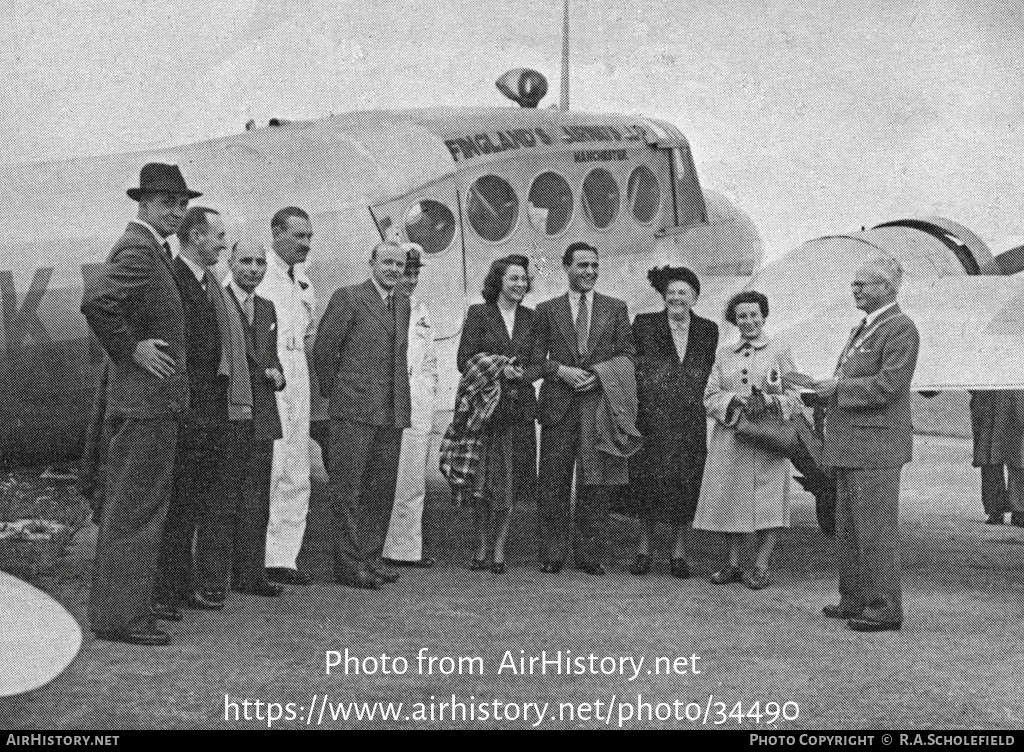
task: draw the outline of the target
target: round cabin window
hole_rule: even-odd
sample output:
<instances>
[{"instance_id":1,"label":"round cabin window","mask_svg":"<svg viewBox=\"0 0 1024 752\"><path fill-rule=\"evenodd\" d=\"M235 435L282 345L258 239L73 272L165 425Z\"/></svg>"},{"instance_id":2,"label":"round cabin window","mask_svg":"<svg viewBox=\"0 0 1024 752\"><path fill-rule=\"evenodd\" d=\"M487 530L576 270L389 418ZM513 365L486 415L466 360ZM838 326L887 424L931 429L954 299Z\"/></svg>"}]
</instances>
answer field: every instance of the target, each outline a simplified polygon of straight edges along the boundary
<instances>
[{"instance_id":1,"label":"round cabin window","mask_svg":"<svg viewBox=\"0 0 1024 752\"><path fill-rule=\"evenodd\" d=\"M455 218L451 210L445 205L437 201L427 199L416 202L407 210L404 220L405 232L410 241L420 245L426 255L442 254L450 246L455 236Z\"/></svg>"},{"instance_id":2,"label":"round cabin window","mask_svg":"<svg viewBox=\"0 0 1024 752\"><path fill-rule=\"evenodd\" d=\"M571 219L573 208L573 196L569 183L559 174L552 172L543 172L535 178L530 189L528 199L528 214L532 225L537 231L546 236L556 236L565 230Z\"/></svg>"},{"instance_id":3,"label":"round cabin window","mask_svg":"<svg viewBox=\"0 0 1024 752\"><path fill-rule=\"evenodd\" d=\"M614 221L618 213L620 205L620 195L618 186L612 174L603 168L597 168L587 175L583 182L582 191L582 202L584 211L587 218L597 229L607 229Z\"/></svg>"},{"instance_id":4,"label":"round cabin window","mask_svg":"<svg viewBox=\"0 0 1024 752\"><path fill-rule=\"evenodd\" d=\"M660 187L657 178L649 167L642 165L634 170L630 175L627 188L628 201L632 214L639 223L648 224L653 220L659 209L661 200Z\"/></svg>"},{"instance_id":5,"label":"round cabin window","mask_svg":"<svg viewBox=\"0 0 1024 752\"><path fill-rule=\"evenodd\" d=\"M467 213L470 225L477 234L485 240L492 242L502 241L510 235L516 224L519 212L519 202L514 190L504 179L493 175L486 175L477 179L469 188L467 206Z\"/></svg>"}]
</instances>

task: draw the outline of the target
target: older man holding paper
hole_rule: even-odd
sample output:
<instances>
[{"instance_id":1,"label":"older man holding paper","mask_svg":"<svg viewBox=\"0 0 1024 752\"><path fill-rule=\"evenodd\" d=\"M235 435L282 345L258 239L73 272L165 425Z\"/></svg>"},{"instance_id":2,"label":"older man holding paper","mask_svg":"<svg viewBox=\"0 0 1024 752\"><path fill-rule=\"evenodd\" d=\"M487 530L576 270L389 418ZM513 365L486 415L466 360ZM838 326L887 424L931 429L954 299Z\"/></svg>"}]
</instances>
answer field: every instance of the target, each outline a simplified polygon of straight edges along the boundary
<instances>
[{"instance_id":1,"label":"older man holding paper","mask_svg":"<svg viewBox=\"0 0 1024 752\"><path fill-rule=\"evenodd\" d=\"M827 617L848 619L849 629L865 632L898 630L903 622L898 554L897 513L902 465L911 460L913 432L910 411L910 386L917 360L920 339L915 325L895 303L904 271L895 259L879 254L860 266L851 285L856 306L866 315L851 334L841 354L834 377L821 381L799 374L786 374L787 381L813 390L825 407L823 464L835 469L837 480L836 526L840 565L839 604L826 606L822 611Z\"/></svg>"}]
</instances>

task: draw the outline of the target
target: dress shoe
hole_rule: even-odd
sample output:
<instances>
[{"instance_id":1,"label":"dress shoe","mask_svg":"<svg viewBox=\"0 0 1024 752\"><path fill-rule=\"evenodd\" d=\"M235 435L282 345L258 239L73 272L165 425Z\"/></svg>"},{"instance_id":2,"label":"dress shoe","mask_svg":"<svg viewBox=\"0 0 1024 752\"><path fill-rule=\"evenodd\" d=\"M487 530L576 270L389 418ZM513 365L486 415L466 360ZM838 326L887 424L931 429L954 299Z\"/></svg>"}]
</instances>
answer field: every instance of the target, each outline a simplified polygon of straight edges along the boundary
<instances>
[{"instance_id":1,"label":"dress shoe","mask_svg":"<svg viewBox=\"0 0 1024 752\"><path fill-rule=\"evenodd\" d=\"M397 560L389 558L383 558L382 562L390 566L413 568L431 568L435 566L437 562L433 557L425 556L420 559L411 561L403 560Z\"/></svg>"},{"instance_id":2,"label":"dress shoe","mask_svg":"<svg viewBox=\"0 0 1024 752\"><path fill-rule=\"evenodd\" d=\"M192 609L207 610L223 610L225 594L223 590L207 588L208 589L197 590L190 594L186 601L185 606Z\"/></svg>"},{"instance_id":3,"label":"dress shoe","mask_svg":"<svg viewBox=\"0 0 1024 752\"><path fill-rule=\"evenodd\" d=\"M140 629L122 632L96 631L95 635L97 639L114 642L120 642L130 644L150 646L161 646L169 644L170 638L168 634L155 628L140 628Z\"/></svg>"},{"instance_id":4,"label":"dress shoe","mask_svg":"<svg viewBox=\"0 0 1024 752\"><path fill-rule=\"evenodd\" d=\"M561 570L563 565L562 561L543 561L540 567L540 571L544 573L558 574Z\"/></svg>"},{"instance_id":5,"label":"dress shoe","mask_svg":"<svg viewBox=\"0 0 1024 752\"><path fill-rule=\"evenodd\" d=\"M248 594L266 597L276 597L281 596L284 591L283 586L267 581L253 584L240 584L233 586L233 590L240 593Z\"/></svg>"},{"instance_id":6,"label":"dress shoe","mask_svg":"<svg viewBox=\"0 0 1024 752\"><path fill-rule=\"evenodd\" d=\"M684 558L670 558L670 571L672 576L676 578L683 579L689 578L691 573L688 564Z\"/></svg>"},{"instance_id":7,"label":"dress shoe","mask_svg":"<svg viewBox=\"0 0 1024 752\"><path fill-rule=\"evenodd\" d=\"M380 589L381 581L368 570L361 570L352 575L343 577L338 577L337 582L343 585L359 589L376 590Z\"/></svg>"},{"instance_id":8,"label":"dress shoe","mask_svg":"<svg viewBox=\"0 0 1024 752\"><path fill-rule=\"evenodd\" d=\"M1004 525L1004 514L989 514L985 524L994 525Z\"/></svg>"},{"instance_id":9,"label":"dress shoe","mask_svg":"<svg viewBox=\"0 0 1024 752\"><path fill-rule=\"evenodd\" d=\"M272 582L288 585L304 586L310 583L309 578L303 573L295 569L284 567L268 567L266 570L266 578Z\"/></svg>"},{"instance_id":10,"label":"dress shoe","mask_svg":"<svg viewBox=\"0 0 1024 752\"><path fill-rule=\"evenodd\" d=\"M177 606L165 603L155 603L150 607L154 617L165 621L180 622L183 618L182 612Z\"/></svg>"},{"instance_id":11,"label":"dress shoe","mask_svg":"<svg viewBox=\"0 0 1024 752\"><path fill-rule=\"evenodd\" d=\"M595 576L602 576L606 574L606 570L602 564L598 563L594 564L580 564L576 565L576 569L585 573Z\"/></svg>"},{"instance_id":12,"label":"dress shoe","mask_svg":"<svg viewBox=\"0 0 1024 752\"><path fill-rule=\"evenodd\" d=\"M1024 527L1024 513L1011 513L1011 525L1020 527Z\"/></svg>"},{"instance_id":13,"label":"dress shoe","mask_svg":"<svg viewBox=\"0 0 1024 752\"><path fill-rule=\"evenodd\" d=\"M896 631L900 629L902 622L882 622L872 619L861 617L856 617L849 620L848 627L852 630L860 632Z\"/></svg>"},{"instance_id":14,"label":"dress shoe","mask_svg":"<svg viewBox=\"0 0 1024 752\"><path fill-rule=\"evenodd\" d=\"M368 571L382 583L387 584L392 584L397 582L400 578L399 574L390 570L369 566Z\"/></svg>"},{"instance_id":15,"label":"dress shoe","mask_svg":"<svg viewBox=\"0 0 1024 752\"><path fill-rule=\"evenodd\" d=\"M491 566L491 572L497 575L504 574L506 570L506 566L504 562L494 562Z\"/></svg>"},{"instance_id":16,"label":"dress shoe","mask_svg":"<svg viewBox=\"0 0 1024 752\"><path fill-rule=\"evenodd\" d=\"M742 570L736 567L730 565L711 575L710 580L713 584L727 584L737 582L741 580L743 576Z\"/></svg>"},{"instance_id":17,"label":"dress shoe","mask_svg":"<svg viewBox=\"0 0 1024 752\"><path fill-rule=\"evenodd\" d=\"M651 569L653 561L651 556L648 554L637 554L633 564L629 567L629 572L634 575L640 576L648 574Z\"/></svg>"},{"instance_id":18,"label":"dress shoe","mask_svg":"<svg viewBox=\"0 0 1024 752\"><path fill-rule=\"evenodd\" d=\"M842 609L839 605L828 605L822 608L823 615L829 618L844 619L850 619L860 617L860 611L850 611Z\"/></svg>"},{"instance_id":19,"label":"dress shoe","mask_svg":"<svg viewBox=\"0 0 1024 752\"><path fill-rule=\"evenodd\" d=\"M480 559L472 558L466 567L471 571L479 571L487 569L487 563L484 559Z\"/></svg>"}]
</instances>

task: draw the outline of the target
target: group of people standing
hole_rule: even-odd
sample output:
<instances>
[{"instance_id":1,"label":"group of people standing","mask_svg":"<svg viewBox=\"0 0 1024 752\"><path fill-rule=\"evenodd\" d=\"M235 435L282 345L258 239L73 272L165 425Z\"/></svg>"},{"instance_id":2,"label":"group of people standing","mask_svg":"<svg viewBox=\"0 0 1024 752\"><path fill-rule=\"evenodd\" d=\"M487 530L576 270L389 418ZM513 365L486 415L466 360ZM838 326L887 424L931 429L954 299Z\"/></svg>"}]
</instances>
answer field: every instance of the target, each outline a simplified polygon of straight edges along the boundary
<instances>
[{"instance_id":1,"label":"group of people standing","mask_svg":"<svg viewBox=\"0 0 1024 752\"><path fill-rule=\"evenodd\" d=\"M309 503L309 438L321 444L328 470L335 579L351 587L374 590L399 579L392 566L430 567L436 562L423 552L421 527L437 365L428 311L412 296L421 264L418 247L384 240L371 251L369 280L336 290L317 325L313 288L302 270L313 232L308 214L292 206L272 217L272 250L246 239L231 245L228 278L218 281L211 269L228 245L219 213L187 204L196 197L174 165L144 166L138 187L128 191L140 210L102 268L85 286L82 310L109 358L98 403L102 509L90 613L93 631L102 639L160 646L170 640L154 619L182 620L181 607L222 609L227 589L270 598L309 580L296 564ZM903 271L890 256L867 260L852 284L856 305L866 314L841 353L834 377L823 381L799 374L787 346L763 333L770 301L757 291L743 291L729 300L724 318L738 329L739 339L719 347L719 327L691 311L700 294L700 279L688 268L665 266L648 274L666 309L629 319L626 302L596 292L600 251L586 242L574 242L562 256L568 291L531 309L522 304L532 284L530 259L514 254L494 261L483 284L483 303L468 308L458 349L459 386L453 421L441 443L441 468L461 501L474 508L475 546L468 568L503 574L513 507L536 499L540 570L557 575L568 561L590 576L606 574L609 512L616 498L641 522L633 575L651 572L655 523L672 526L670 573L688 578L687 531L692 527L725 534L725 562L710 581L765 588L779 531L789 525L789 462L784 455L747 440L737 428L743 421L790 421L810 398L825 410L823 462L837 473L840 603L823 611L864 632L901 626L896 520L900 467L910 459L909 387L917 355L917 330L895 303ZM751 568L740 567L740 540L756 533L759 548ZM165 239L175 232L180 242L176 255Z\"/></svg>"},{"instance_id":2,"label":"group of people standing","mask_svg":"<svg viewBox=\"0 0 1024 752\"><path fill-rule=\"evenodd\" d=\"M787 345L763 333L770 303L764 294L750 289L730 298L723 317L739 331L739 339L720 347L718 325L691 312L700 295L700 281L690 268L668 266L650 270L648 278L665 301L664 311L637 315L630 326L625 303L594 292L600 266L596 247L574 242L562 257L569 291L530 310L521 304L530 287L530 262L517 254L494 261L483 285L484 303L469 308L458 351L460 381L455 417L441 445L442 469L460 500L475 507L476 547L469 569L488 569L489 522L493 525L492 572L504 573L510 507L529 498L536 478L537 534L541 572L558 574L567 556L570 529L575 568L594 575L605 574L607 519L613 493L639 522L639 545L629 572L640 577L652 571L655 524L666 523L673 531L668 569L677 579L691 576L685 548L690 527L724 534L725 564L709 578L716 584L742 583L756 591L771 584L770 561L781 530L789 526L790 464L786 454L752 441L740 429L741 422L771 419L783 426L810 403L824 411L821 462L833 471L837 486L836 524L840 565L840 603L823 608L825 616L847 619L851 629L868 632L899 629L902 623L896 516L901 466L910 460L912 440L909 395L919 344L917 329L895 302L903 271L895 258L872 257L859 269L851 286L856 306L866 314L844 345L833 378L818 380L799 373ZM741 568L740 543L746 534L756 535L757 551L752 567ZM570 526L570 491L574 477L577 498ZM534 417L540 424L539 463L535 447ZM538 403L531 382L543 377Z\"/></svg>"},{"instance_id":3,"label":"group of people standing","mask_svg":"<svg viewBox=\"0 0 1024 752\"><path fill-rule=\"evenodd\" d=\"M309 214L297 207L282 208L271 218L272 249L246 238L231 245L227 276L220 280L213 269L229 246L224 222L217 210L188 204L202 194L188 188L178 166L153 163L142 168L139 186L126 191L140 208L99 272L86 280L81 311L107 354L83 462L83 477L100 525L89 610L92 629L99 639L148 645L167 645L169 638L155 620L182 621L182 608L222 610L228 589L248 595L277 597L287 585L308 585L309 579L297 566L310 499L310 439L318 441L330 466L336 576L345 584L374 589L398 576L374 564L388 529L388 552L398 563L433 564L421 555L419 530L424 492L423 471L433 398L414 403L410 428L410 362L417 368L416 392L432 394L436 375L429 316L409 299L419 268L418 250L384 242L372 252L370 281L337 291L327 308L317 337L314 290L303 269L313 234ZM421 466L396 500L394 524L389 527L403 430L408 427L407 461ZM311 362L318 384L310 384Z\"/></svg>"}]
</instances>

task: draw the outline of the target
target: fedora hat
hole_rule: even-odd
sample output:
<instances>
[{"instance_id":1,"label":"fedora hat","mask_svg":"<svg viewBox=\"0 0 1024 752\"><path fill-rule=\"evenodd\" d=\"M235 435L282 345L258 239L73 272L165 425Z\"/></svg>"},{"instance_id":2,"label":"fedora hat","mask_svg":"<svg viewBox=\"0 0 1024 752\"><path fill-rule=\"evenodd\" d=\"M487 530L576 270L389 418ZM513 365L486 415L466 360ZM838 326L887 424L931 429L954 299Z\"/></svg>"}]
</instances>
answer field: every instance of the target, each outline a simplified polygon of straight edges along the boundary
<instances>
[{"instance_id":1,"label":"fedora hat","mask_svg":"<svg viewBox=\"0 0 1024 752\"><path fill-rule=\"evenodd\" d=\"M202 193L190 190L187 186L178 166L159 163L149 163L144 166L140 173L140 187L127 189L127 194L132 200L139 201L142 193L167 193L187 196L191 199L199 197Z\"/></svg>"}]
</instances>

